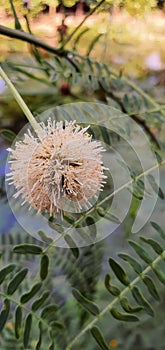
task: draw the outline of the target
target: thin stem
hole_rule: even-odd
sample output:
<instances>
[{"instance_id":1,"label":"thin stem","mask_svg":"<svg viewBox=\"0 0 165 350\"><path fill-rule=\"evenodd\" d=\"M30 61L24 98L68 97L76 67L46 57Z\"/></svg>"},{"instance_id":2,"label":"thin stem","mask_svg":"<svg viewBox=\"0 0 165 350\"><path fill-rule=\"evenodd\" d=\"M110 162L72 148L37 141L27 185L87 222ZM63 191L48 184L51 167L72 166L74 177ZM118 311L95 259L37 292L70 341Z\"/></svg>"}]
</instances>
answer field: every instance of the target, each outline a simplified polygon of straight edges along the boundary
<instances>
[{"instance_id":1,"label":"thin stem","mask_svg":"<svg viewBox=\"0 0 165 350\"><path fill-rule=\"evenodd\" d=\"M153 265L154 266L162 259L164 254L165 254L165 251L153 261L151 265L147 266L139 276L138 276L132 281L128 287L127 287L121 292L119 297L117 297L103 309L97 317L96 317L89 323L87 325L68 345L66 349L67 350L71 350L74 344L76 344L81 337L89 330L93 327L93 325L99 321L105 313L106 313L111 310L114 305L118 302L120 296L120 298L122 297L130 291L133 286L141 280L141 275L143 275L147 274L149 271L153 269Z\"/></svg>"},{"instance_id":2,"label":"thin stem","mask_svg":"<svg viewBox=\"0 0 165 350\"><path fill-rule=\"evenodd\" d=\"M101 2L99 3L88 13L78 26L75 28L64 42L62 46L62 50L66 44L70 41L75 34L81 27L87 19L88 18L95 12L96 12L96 11L105 1L106 0L101 0L103 1L99 1Z\"/></svg>"},{"instance_id":3,"label":"thin stem","mask_svg":"<svg viewBox=\"0 0 165 350\"><path fill-rule=\"evenodd\" d=\"M0 75L4 80L6 84L10 90L13 96L17 102L27 118L33 128L36 132L42 130L40 126L36 121L34 117L29 109L20 95L2 68L1 66L0 68Z\"/></svg>"}]
</instances>

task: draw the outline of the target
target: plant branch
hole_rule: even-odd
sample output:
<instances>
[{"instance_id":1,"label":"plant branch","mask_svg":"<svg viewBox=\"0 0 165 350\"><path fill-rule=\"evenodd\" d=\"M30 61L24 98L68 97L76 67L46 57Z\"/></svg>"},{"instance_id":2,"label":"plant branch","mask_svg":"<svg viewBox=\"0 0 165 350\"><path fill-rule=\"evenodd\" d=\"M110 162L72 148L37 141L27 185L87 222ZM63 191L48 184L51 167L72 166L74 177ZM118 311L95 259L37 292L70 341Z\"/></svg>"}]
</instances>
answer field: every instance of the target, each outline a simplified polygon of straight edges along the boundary
<instances>
[{"instance_id":1,"label":"plant branch","mask_svg":"<svg viewBox=\"0 0 165 350\"><path fill-rule=\"evenodd\" d=\"M79 69L75 62L69 57L68 56L69 51L65 50L62 50L49 45L35 36L29 33L21 31L21 30L12 29L2 25L0 25L0 34L4 35L8 37L17 39L31 44L41 48L47 51L60 57L65 57L75 68L78 73L79 71Z\"/></svg>"},{"instance_id":2,"label":"plant branch","mask_svg":"<svg viewBox=\"0 0 165 350\"><path fill-rule=\"evenodd\" d=\"M165 160L163 160L160 164L156 163L154 166L146 170L130 180L126 183L122 185L111 193L96 205L99 207L103 204L105 203L112 198L113 198L113 196L119 193L123 190L127 188L134 183L135 183L144 176L148 175L149 174L154 170L158 168L159 168L160 165L164 165L165 164ZM55 247L55 244L63 237L74 227L75 227L81 223L81 221L83 221L85 216L84 215L80 215L82 216L74 222L74 224L67 228L65 232L61 234L57 235L57 237L53 240L51 244L50 244L45 248L43 252L44 254L48 252L52 247ZM87 212L87 216L91 214L96 208L96 206L94 206Z\"/></svg>"},{"instance_id":3,"label":"plant branch","mask_svg":"<svg viewBox=\"0 0 165 350\"><path fill-rule=\"evenodd\" d=\"M47 51L58 55L61 56L60 51L60 50L49 45L44 42L33 35L26 32L20 31L21 30L12 29L2 25L0 25L0 34L13 38L18 39L22 41L29 42L27 43L33 44L38 47L40 47L46 50Z\"/></svg>"},{"instance_id":4,"label":"plant branch","mask_svg":"<svg viewBox=\"0 0 165 350\"><path fill-rule=\"evenodd\" d=\"M74 344L76 344L81 337L89 330L93 327L93 325L99 321L105 313L106 313L111 310L114 305L118 302L120 296L120 298L122 297L129 292L132 287L141 280L141 276L146 274L153 269L154 266L157 265L160 260L164 259L165 251L160 255L153 261L151 265L147 266L140 275L133 280L128 287L127 287L122 291L118 297L117 297L102 310L99 315L92 320L70 343L67 347L66 350L71 350Z\"/></svg>"}]
</instances>

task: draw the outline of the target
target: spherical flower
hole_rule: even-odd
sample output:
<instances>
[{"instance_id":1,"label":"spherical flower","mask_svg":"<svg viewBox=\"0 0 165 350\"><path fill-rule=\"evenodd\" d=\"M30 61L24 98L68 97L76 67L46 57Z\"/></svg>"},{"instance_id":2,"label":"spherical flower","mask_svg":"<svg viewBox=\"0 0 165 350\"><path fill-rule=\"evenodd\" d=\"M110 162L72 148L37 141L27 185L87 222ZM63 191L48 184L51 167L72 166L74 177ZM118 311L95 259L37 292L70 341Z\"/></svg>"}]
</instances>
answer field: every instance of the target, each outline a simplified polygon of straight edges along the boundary
<instances>
[{"instance_id":1,"label":"spherical flower","mask_svg":"<svg viewBox=\"0 0 165 350\"><path fill-rule=\"evenodd\" d=\"M94 141L87 131L89 127L82 128L73 121L57 122L48 119L47 125L42 122L36 136L32 135L29 129L24 135L23 140L15 143L14 149L9 149L10 155L11 171L8 175L9 184L14 184L16 191L14 197L16 198L21 195L23 199L22 205L27 202L39 212L48 212L51 216L63 210L63 204L66 200L73 204L76 211L80 211L83 207L87 210L90 206L90 200L98 197L98 191L102 190L105 182L104 168L101 154L104 150L99 141Z\"/></svg>"}]
</instances>

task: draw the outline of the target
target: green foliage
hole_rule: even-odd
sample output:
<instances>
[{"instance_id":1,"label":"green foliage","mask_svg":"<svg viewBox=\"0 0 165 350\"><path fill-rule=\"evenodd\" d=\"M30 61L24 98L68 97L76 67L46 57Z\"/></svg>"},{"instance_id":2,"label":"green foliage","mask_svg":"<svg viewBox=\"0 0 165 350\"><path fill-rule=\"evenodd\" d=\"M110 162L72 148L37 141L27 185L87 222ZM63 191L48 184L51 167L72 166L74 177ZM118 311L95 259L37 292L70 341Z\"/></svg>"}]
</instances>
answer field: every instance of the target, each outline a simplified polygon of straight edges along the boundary
<instances>
[{"instance_id":1,"label":"green foliage","mask_svg":"<svg viewBox=\"0 0 165 350\"><path fill-rule=\"evenodd\" d=\"M106 350L110 349L109 341L116 324L118 339L123 335L124 341L120 348L130 350L137 349L132 333L135 333L134 322L138 331L141 327L142 346L138 348L148 350L143 331L144 324L153 322L157 308L156 303L162 307L165 279L163 262L165 258L164 251L165 230L156 222L151 222L153 231L150 237L140 233L140 237L130 236L126 248L116 256L116 247L110 258L109 247L101 243L94 244L98 234L97 221L103 218L112 223L120 224L120 219L109 210L114 194L114 188L109 195L112 180L108 178L105 193L101 194L95 206L83 216L72 213L64 213L62 225L52 217L48 219L48 225L62 235L69 249L56 248L53 244L53 239L41 230L37 233L42 242L21 233L1 235L0 254L2 265L0 270L1 298L0 325L0 346L2 350L16 349L43 350L43 349L58 350L84 349L91 350L99 349ZM103 38L101 34L95 36L86 47L86 53L82 56L79 50L82 41L90 29L81 24L69 33L60 48L52 48L48 60L33 47L32 55L27 62L8 62L5 69L16 76L18 84L28 81L45 87L51 93L38 100L34 94L33 108L39 112L55 105L76 101L97 101L102 103L103 121L105 116L104 103L124 113L141 125L151 141L159 163L163 164L161 147L153 131L156 126L159 130L163 127L165 112L161 104L140 88L135 82L118 72L113 70L110 65L92 59L92 52ZM160 199L164 200L163 190L157 185L152 174L138 173L135 168L120 161L121 169L129 171L133 187L125 186L133 195L129 213L130 219L127 230L130 235L132 224L136 217L140 201L144 198L145 178ZM105 127L95 127L88 129L95 139L100 139L110 147L118 144L120 140L115 133L108 133ZM22 29L21 18L22 6L18 0L8 2L0 0L0 4L12 13L16 29ZM77 227L83 238L84 227L88 227L87 247L79 248L71 236L64 233L63 225L69 228ZM156 5L154 1L145 2L140 0L135 3L131 1L118 1L131 13L145 12ZM90 1L91 11L111 9L114 1ZM70 111L71 115L63 108L63 119L69 119L75 115L86 125L82 111L74 105ZM16 135L8 128L8 121L0 132L4 139L11 143ZM99 111L84 103L84 110L93 124ZM36 15L42 8L43 1L31 1L32 6L31 15ZM70 84L65 97L62 88L63 82ZM58 2L46 0L45 4L56 6ZM71 6L76 2L65 0L64 5ZM128 333L128 324L131 323L131 329ZM28 40L24 31L24 40Z\"/></svg>"}]
</instances>

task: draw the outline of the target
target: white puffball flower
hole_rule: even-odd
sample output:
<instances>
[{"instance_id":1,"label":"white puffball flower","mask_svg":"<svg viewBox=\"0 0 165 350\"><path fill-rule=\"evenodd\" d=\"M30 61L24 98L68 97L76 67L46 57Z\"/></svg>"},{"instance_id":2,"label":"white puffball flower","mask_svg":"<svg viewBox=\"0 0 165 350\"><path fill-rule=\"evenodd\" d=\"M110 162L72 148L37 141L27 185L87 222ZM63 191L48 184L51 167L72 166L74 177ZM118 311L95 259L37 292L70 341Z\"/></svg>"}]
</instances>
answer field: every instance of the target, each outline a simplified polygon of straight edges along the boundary
<instances>
[{"instance_id":1,"label":"white puffball flower","mask_svg":"<svg viewBox=\"0 0 165 350\"><path fill-rule=\"evenodd\" d=\"M66 199L72 202L79 213L83 206L88 210L90 200L97 197L97 193L104 187L106 177L104 174L105 167L103 166L102 153L104 149L99 141L93 140L91 135L86 131L89 127L82 128L73 121L57 122L48 119L47 124L43 123L39 123L40 127L36 137L28 130L22 141L16 141L14 149L8 149L10 153L11 172L7 174L9 185L14 184L16 192L13 196L16 198L21 195L23 199L22 205L27 202L39 212L48 212L52 217L62 210L59 204Z\"/></svg>"}]
</instances>

